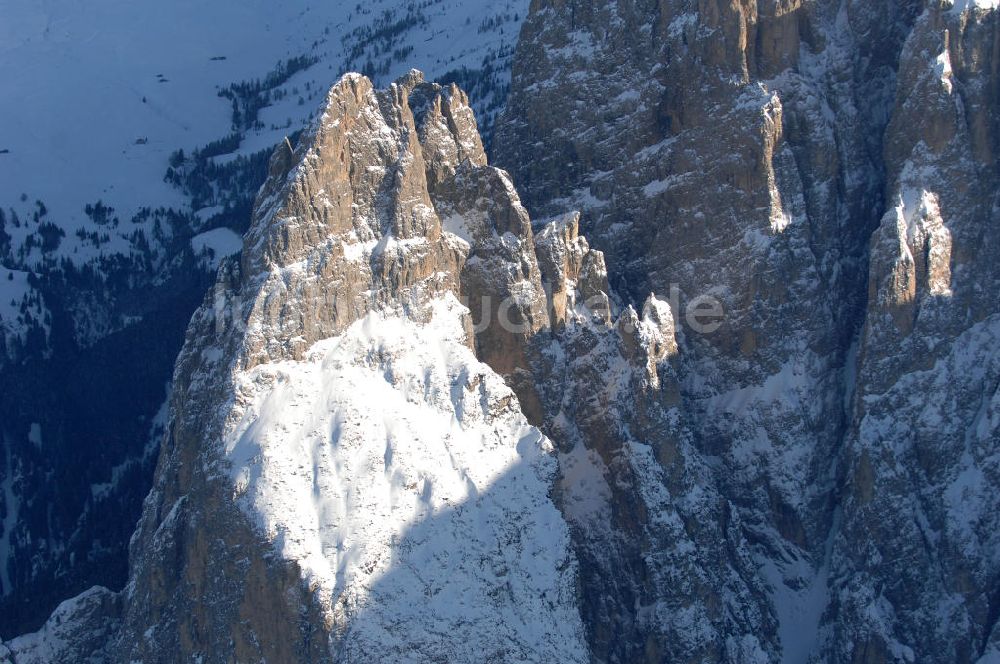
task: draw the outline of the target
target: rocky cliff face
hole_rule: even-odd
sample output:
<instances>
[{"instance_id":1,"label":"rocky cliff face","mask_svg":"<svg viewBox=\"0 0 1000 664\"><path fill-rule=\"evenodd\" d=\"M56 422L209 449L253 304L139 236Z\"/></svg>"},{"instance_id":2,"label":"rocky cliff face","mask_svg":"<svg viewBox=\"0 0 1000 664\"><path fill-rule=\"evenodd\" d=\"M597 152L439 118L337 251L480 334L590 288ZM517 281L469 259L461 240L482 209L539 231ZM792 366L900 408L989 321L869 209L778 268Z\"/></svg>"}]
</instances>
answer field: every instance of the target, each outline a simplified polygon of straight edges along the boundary
<instances>
[{"instance_id":1,"label":"rocky cliff face","mask_svg":"<svg viewBox=\"0 0 1000 664\"><path fill-rule=\"evenodd\" d=\"M134 543L132 576L127 593L122 638L143 661L171 660L181 653L251 659L364 661L385 658L506 661L510 659L583 661L585 649L574 593L576 566L566 527L547 494L555 467L548 440L525 421L517 402L496 371L512 372L518 355L500 355L548 321L532 289L537 277L528 218L504 173L488 167L466 98L457 88L442 89L413 74L380 93L363 76L347 76L331 91L325 114L296 151L284 144L272 158L271 177L260 194L240 265L232 265L193 322L178 364L172 425L157 481ZM496 370L474 359L474 320L456 300L464 296L501 308L508 298L519 297L509 309L527 328L519 334L488 326L477 336L494 349Z\"/></svg>"},{"instance_id":2,"label":"rocky cliff face","mask_svg":"<svg viewBox=\"0 0 1000 664\"><path fill-rule=\"evenodd\" d=\"M529 208L544 216L570 207L582 210L582 228L609 257L610 281L631 302L677 287L679 329L687 304L706 294L721 302L725 313L712 333L681 328L672 367L676 426L655 466L693 541L683 560L714 553L713 570L731 569L732 580L704 575L701 593L676 582L654 590L656 574L684 567L646 554L642 565L622 565L622 549L577 539L596 576L650 591L645 601L607 593L597 579L586 611L600 609L605 620L587 622L593 651L609 661L927 661L973 661L994 656L997 579L994 516L999 498L986 487L996 472L996 352L995 184L997 11L981 3L840 3L534 2L515 56L512 96L495 144L498 163L509 169ZM686 506L714 494L719 513L706 515ZM640 529L648 537L667 531L651 517ZM698 537L708 516L727 527ZM700 616L684 626L678 605ZM584 449L598 449L600 437L583 436ZM611 463L606 475L629 477Z\"/></svg>"},{"instance_id":3,"label":"rocky cliff face","mask_svg":"<svg viewBox=\"0 0 1000 664\"><path fill-rule=\"evenodd\" d=\"M843 522L834 542L833 570L839 611L830 613L832 651L845 660L891 661L894 657L949 661L992 661L998 657L998 495L995 489L998 475L1000 361L997 344L1000 322L997 220L998 71L997 11L969 7L930 6L918 19L902 51L897 96L885 139L886 211L872 237L866 318L861 335L851 423L844 449L846 485L842 498ZM853 634L853 650L837 635Z\"/></svg>"}]
</instances>

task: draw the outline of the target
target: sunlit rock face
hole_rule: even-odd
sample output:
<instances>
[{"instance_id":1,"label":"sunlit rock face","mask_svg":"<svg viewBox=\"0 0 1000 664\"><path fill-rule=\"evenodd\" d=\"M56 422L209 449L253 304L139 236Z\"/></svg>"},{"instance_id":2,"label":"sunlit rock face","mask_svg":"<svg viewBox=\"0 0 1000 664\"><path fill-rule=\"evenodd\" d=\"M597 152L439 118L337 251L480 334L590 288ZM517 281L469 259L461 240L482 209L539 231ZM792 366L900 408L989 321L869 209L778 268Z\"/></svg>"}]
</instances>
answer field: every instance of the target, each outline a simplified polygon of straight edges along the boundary
<instances>
[{"instance_id":1,"label":"sunlit rock face","mask_svg":"<svg viewBox=\"0 0 1000 664\"><path fill-rule=\"evenodd\" d=\"M979 2L952 7L932 5L918 18L901 54L898 92L885 138L886 210L871 240L866 320L860 336L858 374L852 405L852 424L844 450L846 485L842 499L844 520L834 542L835 587L841 608L832 621L836 634L852 633L854 649L830 637L831 650L842 659L862 653L872 661L894 660L991 661L1000 655L998 629L998 497L1000 426L1000 330L998 210L998 112L995 93L1000 82L996 45L997 11Z\"/></svg>"}]
</instances>

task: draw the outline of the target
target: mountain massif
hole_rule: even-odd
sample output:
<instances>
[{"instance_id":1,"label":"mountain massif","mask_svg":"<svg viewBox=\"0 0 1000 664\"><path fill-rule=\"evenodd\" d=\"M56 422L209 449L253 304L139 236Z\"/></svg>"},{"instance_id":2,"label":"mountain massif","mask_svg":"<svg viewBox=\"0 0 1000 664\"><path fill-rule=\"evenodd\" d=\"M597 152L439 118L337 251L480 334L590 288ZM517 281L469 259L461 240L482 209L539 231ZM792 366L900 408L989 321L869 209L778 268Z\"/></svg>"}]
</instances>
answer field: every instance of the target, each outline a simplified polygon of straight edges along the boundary
<instances>
[{"instance_id":1,"label":"mountain massif","mask_svg":"<svg viewBox=\"0 0 1000 664\"><path fill-rule=\"evenodd\" d=\"M15 662L482 662L1000 662L1000 172L1000 13L990 1L701 0L533 1L511 60L510 95L486 151L466 92L411 71L381 90L359 73L340 77L308 129L272 150L238 255L225 260L191 320L176 362L153 482L129 547L127 584L120 590L97 586L61 604L39 630L3 642L0 658Z\"/></svg>"},{"instance_id":2,"label":"mountain massif","mask_svg":"<svg viewBox=\"0 0 1000 664\"><path fill-rule=\"evenodd\" d=\"M122 588L128 575L127 547L151 484L168 411L171 374L190 317L213 282L220 260L239 251L273 146L287 135L293 140L316 114L339 73L358 68L383 86L418 64L433 80L462 81L476 96L472 104L486 138L508 89L510 56L528 1L378 0L362 3L280 4L259 0L223 0L161 3L107 0L28 3L0 0L0 89L16 103L0 104L0 425L0 633L5 637L36 630L62 600L96 585Z\"/></svg>"}]
</instances>

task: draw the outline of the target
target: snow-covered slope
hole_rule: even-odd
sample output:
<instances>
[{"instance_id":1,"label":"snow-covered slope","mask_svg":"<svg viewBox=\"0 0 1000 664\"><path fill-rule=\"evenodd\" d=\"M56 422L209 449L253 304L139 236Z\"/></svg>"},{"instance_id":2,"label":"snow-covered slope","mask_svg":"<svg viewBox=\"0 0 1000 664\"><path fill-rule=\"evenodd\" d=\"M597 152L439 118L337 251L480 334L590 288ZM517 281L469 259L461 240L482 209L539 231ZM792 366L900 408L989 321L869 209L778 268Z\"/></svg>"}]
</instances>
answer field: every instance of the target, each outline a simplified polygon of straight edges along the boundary
<instances>
[{"instance_id":1,"label":"snow-covered slope","mask_svg":"<svg viewBox=\"0 0 1000 664\"><path fill-rule=\"evenodd\" d=\"M574 599L575 562L570 554L568 529L547 495L557 469L550 442L524 420L515 397L500 377L469 350L463 319L469 312L450 294L431 304L431 318L423 324L403 316L371 313L338 336L315 344L302 360L264 364L236 377L237 407L229 417L234 425L223 442L241 503L284 559L296 561L333 622L347 626L337 645L344 661L427 661L441 657L451 661L584 661L582 630Z\"/></svg>"}]
</instances>

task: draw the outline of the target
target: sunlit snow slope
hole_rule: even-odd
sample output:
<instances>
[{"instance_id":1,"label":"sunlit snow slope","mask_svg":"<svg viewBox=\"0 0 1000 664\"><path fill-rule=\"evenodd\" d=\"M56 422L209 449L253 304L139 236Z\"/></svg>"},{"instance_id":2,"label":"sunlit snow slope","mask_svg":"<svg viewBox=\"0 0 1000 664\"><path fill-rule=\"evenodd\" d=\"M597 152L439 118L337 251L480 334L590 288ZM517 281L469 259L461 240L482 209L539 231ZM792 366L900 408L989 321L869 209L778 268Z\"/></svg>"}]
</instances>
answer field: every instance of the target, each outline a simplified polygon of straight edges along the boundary
<instances>
[{"instance_id":1,"label":"sunlit snow slope","mask_svg":"<svg viewBox=\"0 0 1000 664\"><path fill-rule=\"evenodd\" d=\"M286 559L296 560L336 622L349 625L339 655L347 661L386 660L428 661L441 654L451 661L583 661L582 628L575 604L575 566L566 525L547 494L556 469L550 442L524 419L513 393L498 374L477 360L465 341L461 305L450 294L433 303L433 317L426 325L398 315L371 313L337 337L316 343L303 360L261 365L237 377L237 400L225 446L246 511Z\"/></svg>"}]
</instances>

